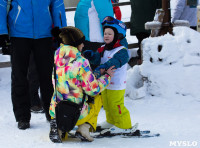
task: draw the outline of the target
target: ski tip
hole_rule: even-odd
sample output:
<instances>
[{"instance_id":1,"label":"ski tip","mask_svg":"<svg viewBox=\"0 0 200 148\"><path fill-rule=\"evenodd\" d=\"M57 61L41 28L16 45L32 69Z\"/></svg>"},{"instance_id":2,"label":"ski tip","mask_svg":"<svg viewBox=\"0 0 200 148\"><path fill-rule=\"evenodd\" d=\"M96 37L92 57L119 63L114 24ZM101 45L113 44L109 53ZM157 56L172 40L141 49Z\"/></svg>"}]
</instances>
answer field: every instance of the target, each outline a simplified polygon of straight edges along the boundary
<instances>
[{"instance_id":1,"label":"ski tip","mask_svg":"<svg viewBox=\"0 0 200 148\"><path fill-rule=\"evenodd\" d=\"M161 136L160 135L159 133L156 134L152 134L142 135L139 137L144 138L157 137Z\"/></svg>"},{"instance_id":2,"label":"ski tip","mask_svg":"<svg viewBox=\"0 0 200 148\"><path fill-rule=\"evenodd\" d=\"M140 133L143 134L148 134L152 131L148 130L140 130Z\"/></svg>"},{"instance_id":3,"label":"ski tip","mask_svg":"<svg viewBox=\"0 0 200 148\"><path fill-rule=\"evenodd\" d=\"M161 135L158 133L154 135L157 137Z\"/></svg>"}]
</instances>

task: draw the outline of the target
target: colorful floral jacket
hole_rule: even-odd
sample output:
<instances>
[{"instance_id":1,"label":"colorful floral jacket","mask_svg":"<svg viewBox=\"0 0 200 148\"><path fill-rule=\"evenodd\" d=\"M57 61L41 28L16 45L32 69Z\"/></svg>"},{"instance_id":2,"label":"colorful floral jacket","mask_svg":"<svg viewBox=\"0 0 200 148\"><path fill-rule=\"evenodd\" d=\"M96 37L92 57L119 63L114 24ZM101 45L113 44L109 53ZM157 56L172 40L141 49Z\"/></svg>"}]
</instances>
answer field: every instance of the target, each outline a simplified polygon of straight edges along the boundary
<instances>
[{"instance_id":1,"label":"colorful floral jacket","mask_svg":"<svg viewBox=\"0 0 200 148\"><path fill-rule=\"evenodd\" d=\"M82 101L83 96L83 92L91 96L94 96L98 94L106 88L106 87L110 82L110 76L106 74L102 76L98 79L96 79L91 70L88 60L83 57L78 49L72 46L66 45L61 44L60 48L58 48L56 52L54 57L56 68L56 89L55 86L54 73L52 77L54 86L54 93L51 100L50 107L50 115L55 118L56 95L57 93L57 102L61 101L62 100L67 100L80 104ZM86 101L87 100L85 100L82 111L81 110L81 115L78 119L82 119L85 117L89 114L90 108Z\"/></svg>"}]
</instances>

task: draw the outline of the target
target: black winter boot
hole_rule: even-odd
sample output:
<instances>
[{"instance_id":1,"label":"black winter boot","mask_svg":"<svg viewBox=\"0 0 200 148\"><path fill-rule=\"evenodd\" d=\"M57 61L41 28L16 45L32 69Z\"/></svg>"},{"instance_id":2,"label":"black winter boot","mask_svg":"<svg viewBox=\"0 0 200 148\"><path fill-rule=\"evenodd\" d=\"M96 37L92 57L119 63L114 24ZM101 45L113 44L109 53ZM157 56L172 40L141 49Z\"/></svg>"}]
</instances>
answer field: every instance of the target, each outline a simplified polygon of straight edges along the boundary
<instances>
[{"instance_id":1,"label":"black winter boot","mask_svg":"<svg viewBox=\"0 0 200 148\"><path fill-rule=\"evenodd\" d=\"M50 117L49 112L45 112L46 119L49 123L51 120L51 115Z\"/></svg>"},{"instance_id":2,"label":"black winter boot","mask_svg":"<svg viewBox=\"0 0 200 148\"><path fill-rule=\"evenodd\" d=\"M52 142L57 143L62 143L61 137L62 133L59 129L58 131L56 120L57 119L51 119L50 122L50 130L49 137Z\"/></svg>"},{"instance_id":3,"label":"black winter boot","mask_svg":"<svg viewBox=\"0 0 200 148\"><path fill-rule=\"evenodd\" d=\"M36 113L44 113L44 109L40 106L39 105L37 106L33 106L30 108L31 112Z\"/></svg>"},{"instance_id":4,"label":"black winter boot","mask_svg":"<svg viewBox=\"0 0 200 148\"><path fill-rule=\"evenodd\" d=\"M30 123L26 121L19 121L18 124L18 128L22 130L24 130L28 128L30 128Z\"/></svg>"}]
</instances>

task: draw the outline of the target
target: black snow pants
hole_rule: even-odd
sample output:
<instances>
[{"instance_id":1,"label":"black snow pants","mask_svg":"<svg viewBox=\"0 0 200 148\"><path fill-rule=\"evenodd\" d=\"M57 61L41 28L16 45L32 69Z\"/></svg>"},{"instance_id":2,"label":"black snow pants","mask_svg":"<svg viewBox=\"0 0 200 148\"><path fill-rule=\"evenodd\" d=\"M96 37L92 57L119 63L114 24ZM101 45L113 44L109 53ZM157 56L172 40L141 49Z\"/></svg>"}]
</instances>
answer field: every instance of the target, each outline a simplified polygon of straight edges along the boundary
<instances>
[{"instance_id":1,"label":"black snow pants","mask_svg":"<svg viewBox=\"0 0 200 148\"><path fill-rule=\"evenodd\" d=\"M12 71L11 78L12 82L11 87L11 94L14 114L17 122L20 121L30 121L31 116L30 109L31 103L29 93L29 85L27 77L31 52L33 53L34 59L36 63L36 66L38 73L40 85L41 96L43 104L43 107L46 113L50 112L49 111L50 102L53 92L52 78L53 60L52 39L50 38L33 39L25 38L21 38L13 37L15 38L11 38L12 49L11 53L11 57Z\"/></svg>"},{"instance_id":2,"label":"black snow pants","mask_svg":"<svg viewBox=\"0 0 200 148\"><path fill-rule=\"evenodd\" d=\"M139 48L137 52L137 53L139 57L139 59L142 59L142 56L141 53L142 55L141 51L142 53L141 48L141 44L142 40L149 37L151 35L149 33L143 32L138 32L140 33L136 33L136 37L138 40L138 44Z\"/></svg>"},{"instance_id":3,"label":"black snow pants","mask_svg":"<svg viewBox=\"0 0 200 148\"><path fill-rule=\"evenodd\" d=\"M34 59L33 53L32 52L30 57L29 64L28 74L29 90L29 94L31 101L31 107L36 106L41 106L41 102L39 94L39 86L40 86L39 82L38 71L37 73L36 63Z\"/></svg>"}]
</instances>

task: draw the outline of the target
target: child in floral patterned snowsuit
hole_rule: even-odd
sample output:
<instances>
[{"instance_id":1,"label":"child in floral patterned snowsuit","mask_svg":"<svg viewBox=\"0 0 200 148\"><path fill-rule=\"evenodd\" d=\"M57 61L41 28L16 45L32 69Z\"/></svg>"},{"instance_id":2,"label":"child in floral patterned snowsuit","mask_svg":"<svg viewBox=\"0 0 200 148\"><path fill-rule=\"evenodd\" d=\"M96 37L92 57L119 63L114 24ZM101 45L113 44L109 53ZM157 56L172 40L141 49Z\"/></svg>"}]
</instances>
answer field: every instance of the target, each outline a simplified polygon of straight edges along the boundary
<instances>
[{"instance_id":1,"label":"child in floral patterned snowsuit","mask_svg":"<svg viewBox=\"0 0 200 148\"><path fill-rule=\"evenodd\" d=\"M84 91L87 95L94 96L104 90L109 83L112 75L112 70L108 71L98 79L96 79L91 70L88 60L84 58L81 54L81 49L83 48L84 36L82 32L78 29L74 27L66 27L61 29L60 30L59 36L62 40L63 44L56 50L54 58L56 67L56 87L54 86L54 94L53 94L50 106L50 114L53 119L55 118L55 107L58 102L62 100L68 100L80 104L83 98L83 93ZM95 99L93 105L89 104L85 101L82 109L81 114L77 123L78 127L77 133L85 140L89 141L93 141L93 138L89 134L89 129L96 130L97 119L98 113L102 105L101 100ZM52 129L50 132L50 139L54 142L62 142L58 134L56 140ZM53 82L54 84L54 76L52 76ZM56 93L57 95L57 103L56 100Z\"/></svg>"}]
</instances>

